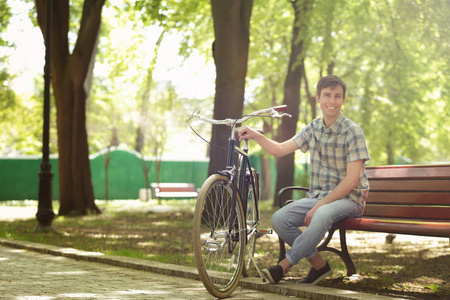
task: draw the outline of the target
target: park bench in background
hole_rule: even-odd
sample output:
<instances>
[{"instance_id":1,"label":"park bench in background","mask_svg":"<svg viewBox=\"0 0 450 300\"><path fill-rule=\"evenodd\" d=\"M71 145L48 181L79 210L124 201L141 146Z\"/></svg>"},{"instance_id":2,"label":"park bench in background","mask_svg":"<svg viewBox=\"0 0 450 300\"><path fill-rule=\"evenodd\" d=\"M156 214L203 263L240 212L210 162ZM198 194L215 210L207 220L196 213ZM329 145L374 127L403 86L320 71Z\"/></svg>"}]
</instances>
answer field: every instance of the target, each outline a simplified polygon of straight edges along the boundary
<instances>
[{"instance_id":1,"label":"park bench in background","mask_svg":"<svg viewBox=\"0 0 450 300\"><path fill-rule=\"evenodd\" d=\"M151 183L153 197L158 199L161 198L196 198L198 194L195 188L195 185L190 183Z\"/></svg>"},{"instance_id":2,"label":"park bench in background","mask_svg":"<svg viewBox=\"0 0 450 300\"><path fill-rule=\"evenodd\" d=\"M318 251L330 251L339 255L346 265L348 276L356 274L356 269L348 251L346 239L346 230L379 232L450 238L450 164L443 165L415 165L393 166L367 167L366 172L369 180L370 190L363 216L359 218L349 218L337 223L332 227L324 241L318 247ZM340 238L340 250L328 246L335 230L339 230ZM284 193L294 190L308 190L307 188L297 187L288 187L279 191L276 199L281 207L281 200ZM285 256L285 243L280 238L280 262ZM287 201L286 205L293 201Z\"/></svg>"}]
</instances>

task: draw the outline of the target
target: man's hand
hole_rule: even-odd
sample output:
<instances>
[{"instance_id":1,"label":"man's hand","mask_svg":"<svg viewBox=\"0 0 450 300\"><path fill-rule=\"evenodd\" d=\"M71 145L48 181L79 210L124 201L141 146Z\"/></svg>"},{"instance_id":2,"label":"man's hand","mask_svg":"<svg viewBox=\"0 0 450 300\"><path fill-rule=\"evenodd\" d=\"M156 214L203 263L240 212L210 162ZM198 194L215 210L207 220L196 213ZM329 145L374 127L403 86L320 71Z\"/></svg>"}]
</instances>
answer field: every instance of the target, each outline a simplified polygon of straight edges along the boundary
<instances>
[{"instance_id":1,"label":"man's hand","mask_svg":"<svg viewBox=\"0 0 450 300\"><path fill-rule=\"evenodd\" d=\"M252 139L258 143L262 148L270 154L276 157L281 157L288 154L292 153L299 148L296 143L291 139L285 141L281 143L269 139L259 132L253 128L245 126L238 130L239 140L248 139Z\"/></svg>"},{"instance_id":2,"label":"man's hand","mask_svg":"<svg viewBox=\"0 0 450 300\"><path fill-rule=\"evenodd\" d=\"M318 207L317 203L305 216L304 221L305 226L309 226L310 223L315 213L318 208Z\"/></svg>"},{"instance_id":3,"label":"man's hand","mask_svg":"<svg viewBox=\"0 0 450 300\"><path fill-rule=\"evenodd\" d=\"M253 139L259 135L262 135L252 128L247 126L243 126L245 127L240 128L238 132L239 138L240 140L247 139Z\"/></svg>"},{"instance_id":4,"label":"man's hand","mask_svg":"<svg viewBox=\"0 0 450 300\"><path fill-rule=\"evenodd\" d=\"M358 185L359 179L359 174L360 174L363 162L362 160L357 160L359 161L354 161L347 164L347 174L345 178L326 196L317 203L305 216L304 222L305 226L309 226L310 223L313 216L319 207L343 198L348 194Z\"/></svg>"}]
</instances>

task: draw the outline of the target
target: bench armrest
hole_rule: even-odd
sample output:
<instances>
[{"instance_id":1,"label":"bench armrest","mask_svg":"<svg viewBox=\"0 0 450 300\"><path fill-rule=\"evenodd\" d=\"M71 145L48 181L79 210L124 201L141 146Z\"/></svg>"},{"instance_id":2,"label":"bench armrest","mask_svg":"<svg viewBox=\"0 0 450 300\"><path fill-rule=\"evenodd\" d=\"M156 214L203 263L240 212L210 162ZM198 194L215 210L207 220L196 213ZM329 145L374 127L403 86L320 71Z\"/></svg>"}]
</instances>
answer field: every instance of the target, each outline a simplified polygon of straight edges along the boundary
<instances>
[{"instance_id":1,"label":"bench armrest","mask_svg":"<svg viewBox=\"0 0 450 300\"><path fill-rule=\"evenodd\" d=\"M281 204L282 195L286 192L292 191L294 190L309 191L309 188L305 187L295 186L290 186L280 189L280 190L277 194L276 198L276 202L280 208L284 206L282 202Z\"/></svg>"},{"instance_id":2,"label":"bench armrest","mask_svg":"<svg viewBox=\"0 0 450 300\"><path fill-rule=\"evenodd\" d=\"M291 191L298 190L305 191L309 191L309 188L297 186L290 186L280 189L280 190L277 194L276 198L276 202L280 208L289 203L294 202L291 200L284 202L286 203L281 203L282 198L281 198L284 193ZM280 249L278 262L279 262L285 258L286 252L285 243L280 237L279 240L279 245Z\"/></svg>"}]
</instances>

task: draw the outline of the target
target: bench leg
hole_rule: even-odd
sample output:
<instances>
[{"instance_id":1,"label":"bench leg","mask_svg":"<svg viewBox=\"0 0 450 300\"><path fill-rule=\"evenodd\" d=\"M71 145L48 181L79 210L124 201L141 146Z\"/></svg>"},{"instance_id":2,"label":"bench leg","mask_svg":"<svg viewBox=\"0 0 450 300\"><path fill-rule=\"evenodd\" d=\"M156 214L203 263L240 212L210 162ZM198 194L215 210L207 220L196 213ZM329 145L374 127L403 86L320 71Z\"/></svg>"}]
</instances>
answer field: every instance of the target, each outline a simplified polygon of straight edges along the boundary
<instances>
[{"instance_id":1,"label":"bench leg","mask_svg":"<svg viewBox=\"0 0 450 300\"><path fill-rule=\"evenodd\" d=\"M340 237L341 248L342 252L342 256L341 257L345 264L347 269L347 276L352 276L350 275L356 274L356 268L348 251L346 240L346 230L344 229L339 229Z\"/></svg>"},{"instance_id":2,"label":"bench leg","mask_svg":"<svg viewBox=\"0 0 450 300\"><path fill-rule=\"evenodd\" d=\"M280 263L286 256L286 251L285 244L284 239L283 241L280 237L279 239L279 244L280 250L279 254L278 263Z\"/></svg>"},{"instance_id":3,"label":"bench leg","mask_svg":"<svg viewBox=\"0 0 450 300\"><path fill-rule=\"evenodd\" d=\"M328 246L329 242L330 242L335 230L336 229L331 229L328 234L327 238L318 246L318 250L319 252L324 251L329 251L334 253L338 255L343 261L346 267L347 271L347 276L352 276L350 275L356 274L356 268L352 260L348 251L346 240L346 233L344 229L339 229L341 249L341 251L337 249L329 247Z\"/></svg>"}]
</instances>

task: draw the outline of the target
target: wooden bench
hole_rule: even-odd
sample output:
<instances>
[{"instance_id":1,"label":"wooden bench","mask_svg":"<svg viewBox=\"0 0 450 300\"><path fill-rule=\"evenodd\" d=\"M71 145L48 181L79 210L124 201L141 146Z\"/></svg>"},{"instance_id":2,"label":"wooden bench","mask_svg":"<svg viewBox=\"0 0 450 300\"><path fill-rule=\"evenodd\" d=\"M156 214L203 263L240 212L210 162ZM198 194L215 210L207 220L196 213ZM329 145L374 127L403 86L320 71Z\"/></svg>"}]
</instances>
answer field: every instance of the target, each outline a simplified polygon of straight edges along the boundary
<instances>
[{"instance_id":1,"label":"wooden bench","mask_svg":"<svg viewBox=\"0 0 450 300\"><path fill-rule=\"evenodd\" d=\"M346 239L346 230L379 232L450 238L450 164L443 165L425 165L366 167L366 173L369 180L370 190L363 216L359 218L349 218L334 224L324 241L318 247L319 251L330 251L340 256L346 266L348 277L356 273L356 269L348 251ZM335 230L339 230L340 238L340 250L328 246ZM293 190L309 190L301 187L288 187L281 190L276 197L280 208L283 194ZM285 258L285 243L280 238L280 252L279 261Z\"/></svg>"},{"instance_id":2,"label":"wooden bench","mask_svg":"<svg viewBox=\"0 0 450 300\"><path fill-rule=\"evenodd\" d=\"M196 198L198 194L195 188L195 185L190 183L151 183L153 198Z\"/></svg>"}]
</instances>

